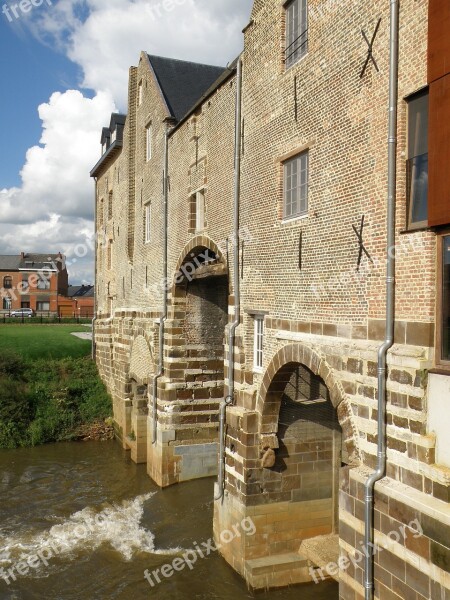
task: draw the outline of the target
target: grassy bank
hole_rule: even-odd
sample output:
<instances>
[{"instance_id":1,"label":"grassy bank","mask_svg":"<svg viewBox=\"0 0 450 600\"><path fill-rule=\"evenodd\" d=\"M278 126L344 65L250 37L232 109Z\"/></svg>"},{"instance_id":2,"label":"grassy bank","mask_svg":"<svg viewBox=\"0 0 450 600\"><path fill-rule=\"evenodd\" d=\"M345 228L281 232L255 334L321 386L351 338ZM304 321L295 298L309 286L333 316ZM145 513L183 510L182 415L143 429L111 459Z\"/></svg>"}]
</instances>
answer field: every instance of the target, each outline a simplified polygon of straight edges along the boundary
<instances>
[{"instance_id":1,"label":"grassy bank","mask_svg":"<svg viewBox=\"0 0 450 600\"><path fill-rule=\"evenodd\" d=\"M1 324L0 329L0 348L13 350L25 358L33 359L48 358L81 357L90 354L91 342L77 338L70 333L75 332L88 332L89 328L78 325L43 325Z\"/></svg>"},{"instance_id":2,"label":"grassy bank","mask_svg":"<svg viewBox=\"0 0 450 600\"><path fill-rule=\"evenodd\" d=\"M111 401L98 375L96 366L90 358L90 343L69 335L74 331L87 331L87 328L72 326L32 326L24 328L18 325L0 328L0 448L10 448L73 439L81 426L111 417Z\"/></svg>"}]
</instances>

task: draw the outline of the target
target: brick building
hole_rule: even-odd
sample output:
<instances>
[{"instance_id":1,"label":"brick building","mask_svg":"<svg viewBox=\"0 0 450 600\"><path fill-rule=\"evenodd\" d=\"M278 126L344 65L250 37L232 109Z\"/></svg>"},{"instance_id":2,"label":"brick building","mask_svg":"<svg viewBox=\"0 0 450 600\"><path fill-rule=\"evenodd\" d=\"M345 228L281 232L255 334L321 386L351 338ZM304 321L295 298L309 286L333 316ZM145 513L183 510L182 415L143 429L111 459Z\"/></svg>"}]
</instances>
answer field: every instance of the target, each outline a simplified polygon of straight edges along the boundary
<instances>
[{"instance_id":1,"label":"brick building","mask_svg":"<svg viewBox=\"0 0 450 600\"><path fill-rule=\"evenodd\" d=\"M57 254L39 254L22 252L19 256L0 256L0 262L1 310L2 314L7 314L11 311L21 308L30 308L37 312L51 312L56 314L58 310L58 299L67 294L68 282L68 276L64 257L61 253Z\"/></svg>"},{"instance_id":2,"label":"brick building","mask_svg":"<svg viewBox=\"0 0 450 600\"><path fill-rule=\"evenodd\" d=\"M375 598L443 598L450 593L450 538L449 347L448 342L450 189L445 167L450 157L449 2L405 0L397 13L396 2L341 2L255 0L241 57L224 70L141 54L139 65L130 69L128 116L114 115L102 135L103 155L91 173L96 179L97 271L96 357L103 378L113 396L117 434L136 462L146 462L149 475L162 486L219 472L214 519L215 535L250 515L258 531L252 538L238 538L223 548L225 559L256 589L332 576L339 579L342 600L372 597L371 563L361 553L366 523L375 543L389 546L374 558ZM387 453L387 463L375 485L374 510L367 489L369 476ZM220 415L225 414L224 453L217 469ZM386 276L387 258L396 255L395 278ZM385 315L395 283L394 322ZM388 206L395 208L395 221L387 220ZM380 347L388 348L386 371Z\"/></svg>"}]
</instances>

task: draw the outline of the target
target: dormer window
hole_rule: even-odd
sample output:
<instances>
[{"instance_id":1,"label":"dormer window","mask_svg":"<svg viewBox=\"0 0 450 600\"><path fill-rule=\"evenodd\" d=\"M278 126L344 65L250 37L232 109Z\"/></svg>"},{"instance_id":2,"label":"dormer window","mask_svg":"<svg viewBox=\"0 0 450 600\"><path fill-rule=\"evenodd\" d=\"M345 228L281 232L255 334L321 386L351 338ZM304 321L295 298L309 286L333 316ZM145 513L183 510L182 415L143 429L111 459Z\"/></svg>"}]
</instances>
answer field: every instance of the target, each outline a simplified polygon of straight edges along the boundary
<instances>
[{"instance_id":1,"label":"dormer window","mask_svg":"<svg viewBox=\"0 0 450 600\"><path fill-rule=\"evenodd\" d=\"M107 148L107 146L106 139L102 145L102 155L106 152Z\"/></svg>"},{"instance_id":2,"label":"dormer window","mask_svg":"<svg viewBox=\"0 0 450 600\"><path fill-rule=\"evenodd\" d=\"M116 140L117 129L115 129L111 134L111 144L115 142Z\"/></svg>"}]
</instances>

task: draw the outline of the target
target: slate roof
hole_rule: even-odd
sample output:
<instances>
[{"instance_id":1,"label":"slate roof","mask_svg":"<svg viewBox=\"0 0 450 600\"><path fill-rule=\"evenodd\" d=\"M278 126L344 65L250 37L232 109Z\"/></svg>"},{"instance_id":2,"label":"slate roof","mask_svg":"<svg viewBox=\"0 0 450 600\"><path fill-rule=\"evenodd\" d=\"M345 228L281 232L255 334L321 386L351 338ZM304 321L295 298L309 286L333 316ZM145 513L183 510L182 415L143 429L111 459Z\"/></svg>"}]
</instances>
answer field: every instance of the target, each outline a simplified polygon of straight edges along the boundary
<instances>
[{"instance_id":1,"label":"slate roof","mask_svg":"<svg viewBox=\"0 0 450 600\"><path fill-rule=\"evenodd\" d=\"M58 254L48 254L25 253L23 259L21 255L0 255L0 271L17 271L20 269L25 269L29 267L28 263L33 263L30 268L35 269L41 269L45 265L53 262L58 264L58 261L64 261L65 257Z\"/></svg>"},{"instance_id":2,"label":"slate roof","mask_svg":"<svg viewBox=\"0 0 450 600\"><path fill-rule=\"evenodd\" d=\"M69 297L94 297L94 285L76 285L78 286L69 285L67 295Z\"/></svg>"},{"instance_id":3,"label":"slate roof","mask_svg":"<svg viewBox=\"0 0 450 600\"><path fill-rule=\"evenodd\" d=\"M222 85L237 71L237 64L240 57L238 56L235 60L224 69L222 71L220 75L206 91L200 96L195 104L190 107L188 111L178 123L171 129L170 135L172 135L189 117L191 115Z\"/></svg>"},{"instance_id":4,"label":"slate roof","mask_svg":"<svg viewBox=\"0 0 450 600\"><path fill-rule=\"evenodd\" d=\"M20 255L18 258L20 259L19 269L25 269L29 267L29 262L33 263L31 267L33 269L42 269L46 264L53 263L57 264L61 262L65 262L65 257L59 254L49 254L25 253L23 260Z\"/></svg>"},{"instance_id":5,"label":"slate roof","mask_svg":"<svg viewBox=\"0 0 450 600\"><path fill-rule=\"evenodd\" d=\"M182 119L191 109L203 95L225 71L225 67L220 67L184 61L176 59L147 55L167 104L172 115L178 121Z\"/></svg>"},{"instance_id":6,"label":"slate roof","mask_svg":"<svg viewBox=\"0 0 450 600\"><path fill-rule=\"evenodd\" d=\"M19 269L20 261L21 256L16 256L0 255L0 271L15 271Z\"/></svg>"}]
</instances>

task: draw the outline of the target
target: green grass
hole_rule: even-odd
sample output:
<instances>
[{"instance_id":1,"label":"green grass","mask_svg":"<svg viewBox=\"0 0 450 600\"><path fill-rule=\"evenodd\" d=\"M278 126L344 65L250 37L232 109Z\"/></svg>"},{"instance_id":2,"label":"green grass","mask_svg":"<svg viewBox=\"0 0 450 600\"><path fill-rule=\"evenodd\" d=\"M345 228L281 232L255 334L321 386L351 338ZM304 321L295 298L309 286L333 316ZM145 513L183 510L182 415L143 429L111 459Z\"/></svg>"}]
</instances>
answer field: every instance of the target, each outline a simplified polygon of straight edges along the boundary
<instances>
[{"instance_id":1,"label":"green grass","mask_svg":"<svg viewBox=\"0 0 450 600\"><path fill-rule=\"evenodd\" d=\"M31 359L0 346L0 448L14 448L20 446L27 446L72 439L77 437L80 426L104 420L112 415L111 400L98 374L96 366L89 356L51 359L47 358Z\"/></svg>"},{"instance_id":2,"label":"green grass","mask_svg":"<svg viewBox=\"0 0 450 600\"><path fill-rule=\"evenodd\" d=\"M0 329L0 348L13 350L26 359L59 359L69 357L75 358L88 356L91 350L91 341L83 340L71 335L72 332L90 332L89 328L78 325L43 325L1 324Z\"/></svg>"}]
</instances>

